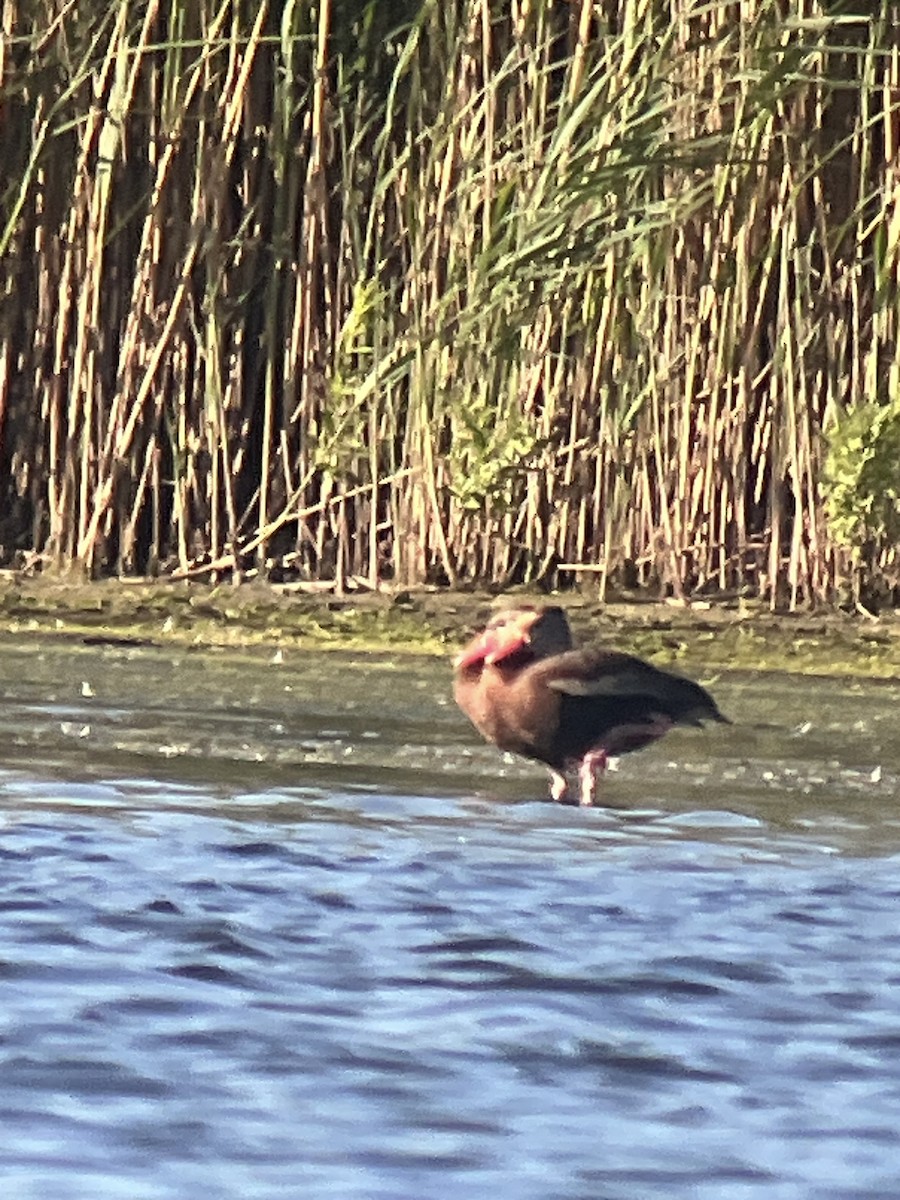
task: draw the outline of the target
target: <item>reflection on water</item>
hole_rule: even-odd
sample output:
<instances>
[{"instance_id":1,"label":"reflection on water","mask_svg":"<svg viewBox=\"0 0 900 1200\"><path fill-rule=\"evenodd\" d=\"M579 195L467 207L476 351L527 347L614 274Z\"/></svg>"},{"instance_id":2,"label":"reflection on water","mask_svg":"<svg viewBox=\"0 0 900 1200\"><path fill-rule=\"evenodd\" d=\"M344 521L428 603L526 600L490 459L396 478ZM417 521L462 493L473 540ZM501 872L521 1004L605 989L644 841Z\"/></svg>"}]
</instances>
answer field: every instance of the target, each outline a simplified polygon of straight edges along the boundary
<instances>
[{"instance_id":1,"label":"reflection on water","mask_svg":"<svg viewBox=\"0 0 900 1200\"><path fill-rule=\"evenodd\" d=\"M15 1200L339 1197L343 1200L418 1200L442 1197L566 1200L878 1198L899 1195L900 969L897 687L748 677L718 680L714 691L738 726L703 734L677 733L606 780L607 807L590 812L543 803L544 775L480 745L448 701L445 665L305 656L279 664L254 656L10 644L0 647L0 988L0 1179Z\"/></svg>"}]
</instances>

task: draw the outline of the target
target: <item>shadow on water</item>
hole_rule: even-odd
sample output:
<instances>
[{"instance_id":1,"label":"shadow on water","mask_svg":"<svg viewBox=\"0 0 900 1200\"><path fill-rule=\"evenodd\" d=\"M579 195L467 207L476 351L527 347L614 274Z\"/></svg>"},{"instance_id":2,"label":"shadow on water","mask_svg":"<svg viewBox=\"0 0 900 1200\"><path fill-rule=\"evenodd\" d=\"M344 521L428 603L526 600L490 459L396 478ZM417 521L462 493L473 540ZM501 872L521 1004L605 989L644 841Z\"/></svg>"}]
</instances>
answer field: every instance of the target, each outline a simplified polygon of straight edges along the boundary
<instances>
[{"instance_id":1,"label":"shadow on water","mask_svg":"<svg viewBox=\"0 0 900 1200\"><path fill-rule=\"evenodd\" d=\"M735 727L674 734L606 779L603 808L587 811L547 804L543 772L480 745L450 702L447 664L376 656L228 654L8 642L0 646L0 853L4 882L0 892L0 1173L16 1199L332 1196L355 1200L504 1195L520 1200L890 1197L900 1188L897 983L900 979L897 685L742 674L720 678L712 687Z\"/></svg>"}]
</instances>

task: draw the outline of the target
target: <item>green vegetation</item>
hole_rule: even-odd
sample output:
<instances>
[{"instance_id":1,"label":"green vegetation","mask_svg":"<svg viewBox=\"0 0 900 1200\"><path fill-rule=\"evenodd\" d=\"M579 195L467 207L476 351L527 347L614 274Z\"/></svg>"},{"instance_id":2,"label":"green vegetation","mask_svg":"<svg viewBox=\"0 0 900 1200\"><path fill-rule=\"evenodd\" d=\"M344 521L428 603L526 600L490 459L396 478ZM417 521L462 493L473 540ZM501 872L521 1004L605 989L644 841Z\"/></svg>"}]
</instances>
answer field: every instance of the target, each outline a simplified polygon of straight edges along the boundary
<instances>
[{"instance_id":1,"label":"green vegetation","mask_svg":"<svg viewBox=\"0 0 900 1200\"><path fill-rule=\"evenodd\" d=\"M828 439L828 452L825 465L826 507L831 531L839 545L849 550L854 570L853 589L857 601L863 586L870 588L872 579L895 588L898 583L898 565L891 550L900 540L900 401L899 397L889 404L861 404L844 415L831 428Z\"/></svg>"},{"instance_id":2,"label":"green vegetation","mask_svg":"<svg viewBox=\"0 0 900 1200\"><path fill-rule=\"evenodd\" d=\"M741 4L500 0L265 0L121 1L105 7L39 0L3 9L0 256L0 561L102 574L331 580L340 593L349 586L597 582L601 596L624 583L676 595L735 592L779 608L889 595L897 582L896 483L886 447L897 438L900 204L895 168L900 124L900 30L892 1L805 5L795 17L771 0Z\"/></svg>"}]
</instances>

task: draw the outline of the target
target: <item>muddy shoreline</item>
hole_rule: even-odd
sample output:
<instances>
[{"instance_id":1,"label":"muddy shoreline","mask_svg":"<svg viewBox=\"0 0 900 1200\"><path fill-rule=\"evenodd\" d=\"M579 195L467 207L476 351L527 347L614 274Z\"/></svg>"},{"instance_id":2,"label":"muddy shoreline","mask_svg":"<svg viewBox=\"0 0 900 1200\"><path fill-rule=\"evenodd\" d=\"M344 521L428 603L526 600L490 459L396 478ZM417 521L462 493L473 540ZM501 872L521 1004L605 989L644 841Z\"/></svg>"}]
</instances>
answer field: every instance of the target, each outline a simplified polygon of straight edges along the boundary
<instances>
[{"instance_id":1,"label":"muddy shoreline","mask_svg":"<svg viewBox=\"0 0 900 1200\"><path fill-rule=\"evenodd\" d=\"M501 600L486 593L432 590L389 594L362 591L339 598L332 593L256 584L207 586L199 584L113 580L91 583L12 577L0 578L0 636L38 645L45 637L73 639L91 644L108 640L211 649L352 651L448 656ZM893 613L874 618L838 613L773 614L763 607L736 601L679 606L629 599L601 605L587 594L543 595L519 590L506 596L515 602L560 603L567 608L578 637L639 653L659 663L703 668L707 672L733 668L783 671L800 674L892 678L900 675L900 619Z\"/></svg>"}]
</instances>

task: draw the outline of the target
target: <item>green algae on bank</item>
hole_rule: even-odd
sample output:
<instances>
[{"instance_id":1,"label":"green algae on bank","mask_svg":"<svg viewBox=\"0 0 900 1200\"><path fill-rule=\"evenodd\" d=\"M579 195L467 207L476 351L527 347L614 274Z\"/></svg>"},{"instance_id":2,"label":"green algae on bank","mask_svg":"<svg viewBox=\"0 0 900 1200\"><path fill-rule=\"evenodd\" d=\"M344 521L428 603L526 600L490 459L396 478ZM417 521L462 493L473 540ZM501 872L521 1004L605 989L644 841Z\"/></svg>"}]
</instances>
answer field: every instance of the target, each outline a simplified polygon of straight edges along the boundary
<instances>
[{"instance_id":1,"label":"green algae on bank","mask_svg":"<svg viewBox=\"0 0 900 1200\"><path fill-rule=\"evenodd\" d=\"M434 590L393 594L361 592L346 596L252 583L241 586L114 580L86 583L12 577L0 579L0 631L23 638L31 635L121 639L210 648L287 648L449 656L503 599L479 593ZM578 639L600 642L696 673L734 668L822 675L891 678L900 675L900 621L893 612L876 620L839 613L783 615L733 602L682 607L636 601L600 604L581 594L552 597L516 592L509 602L562 603L569 612Z\"/></svg>"}]
</instances>

